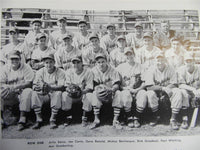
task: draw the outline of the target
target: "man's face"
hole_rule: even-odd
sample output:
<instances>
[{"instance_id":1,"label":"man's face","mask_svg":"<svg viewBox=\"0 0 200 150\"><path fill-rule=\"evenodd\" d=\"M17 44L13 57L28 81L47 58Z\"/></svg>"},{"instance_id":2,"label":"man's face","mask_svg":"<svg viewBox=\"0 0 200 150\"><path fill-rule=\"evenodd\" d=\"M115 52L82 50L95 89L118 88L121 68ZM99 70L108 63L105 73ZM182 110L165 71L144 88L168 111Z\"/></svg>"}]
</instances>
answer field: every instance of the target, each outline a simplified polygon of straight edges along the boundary
<instances>
[{"instance_id":1,"label":"man's face","mask_svg":"<svg viewBox=\"0 0 200 150\"><path fill-rule=\"evenodd\" d=\"M61 29L65 28L67 24L66 21L62 20L61 20L57 22L59 28Z\"/></svg>"},{"instance_id":2,"label":"man's face","mask_svg":"<svg viewBox=\"0 0 200 150\"><path fill-rule=\"evenodd\" d=\"M136 31L136 35L141 35L143 32L143 28L139 26L136 26L135 31Z\"/></svg>"},{"instance_id":3,"label":"man's face","mask_svg":"<svg viewBox=\"0 0 200 150\"><path fill-rule=\"evenodd\" d=\"M118 47L121 48L125 48L126 47L126 43L125 39L119 39L117 42Z\"/></svg>"},{"instance_id":4,"label":"man's face","mask_svg":"<svg viewBox=\"0 0 200 150\"><path fill-rule=\"evenodd\" d=\"M86 32L87 30L87 25L84 23L80 23L82 24L78 24L80 25L78 26L80 31L82 32Z\"/></svg>"},{"instance_id":5,"label":"man's face","mask_svg":"<svg viewBox=\"0 0 200 150\"><path fill-rule=\"evenodd\" d=\"M74 69L78 71L81 70L82 70L83 66L82 62L77 60L72 62L73 64Z\"/></svg>"},{"instance_id":6,"label":"man's face","mask_svg":"<svg viewBox=\"0 0 200 150\"><path fill-rule=\"evenodd\" d=\"M153 39L149 37L145 37L144 40L144 45L147 46L152 46L153 44Z\"/></svg>"},{"instance_id":7,"label":"man's face","mask_svg":"<svg viewBox=\"0 0 200 150\"><path fill-rule=\"evenodd\" d=\"M12 41L17 39L18 38L18 34L15 32L11 31L10 33L9 31L9 39Z\"/></svg>"},{"instance_id":8,"label":"man's face","mask_svg":"<svg viewBox=\"0 0 200 150\"><path fill-rule=\"evenodd\" d=\"M44 37L43 37L38 40L38 45L41 46L46 46L46 38Z\"/></svg>"},{"instance_id":9,"label":"man's face","mask_svg":"<svg viewBox=\"0 0 200 150\"><path fill-rule=\"evenodd\" d=\"M67 38L63 39L64 43L66 46L70 46L72 43L72 39L70 38Z\"/></svg>"},{"instance_id":10,"label":"man's face","mask_svg":"<svg viewBox=\"0 0 200 150\"><path fill-rule=\"evenodd\" d=\"M107 28L107 31L109 35L111 35L115 34L115 28L111 26Z\"/></svg>"},{"instance_id":11,"label":"man's face","mask_svg":"<svg viewBox=\"0 0 200 150\"><path fill-rule=\"evenodd\" d=\"M41 24L38 22L34 22L32 26L34 31L39 31L41 28Z\"/></svg>"},{"instance_id":12,"label":"man's face","mask_svg":"<svg viewBox=\"0 0 200 150\"><path fill-rule=\"evenodd\" d=\"M181 45L180 45L179 41L172 41L171 45L174 50L178 50L179 49Z\"/></svg>"},{"instance_id":13,"label":"man's face","mask_svg":"<svg viewBox=\"0 0 200 150\"><path fill-rule=\"evenodd\" d=\"M106 59L102 58L98 58L97 63L96 61L97 67L98 67L100 71L105 72L107 68L107 63Z\"/></svg>"},{"instance_id":14,"label":"man's face","mask_svg":"<svg viewBox=\"0 0 200 150\"><path fill-rule=\"evenodd\" d=\"M20 66L21 64L21 59L19 58L10 58L11 67L13 70L17 70Z\"/></svg>"},{"instance_id":15,"label":"man's face","mask_svg":"<svg viewBox=\"0 0 200 150\"><path fill-rule=\"evenodd\" d=\"M161 30L165 33L169 32L170 26L168 23L161 23Z\"/></svg>"},{"instance_id":16,"label":"man's face","mask_svg":"<svg viewBox=\"0 0 200 150\"><path fill-rule=\"evenodd\" d=\"M100 42L98 38L93 38L91 39L90 40L90 41L94 47L98 46Z\"/></svg>"},{"instance_id":17,"label":"man's face","mask_svg":"<svg viewBox=\"0 0 200 150\"><path fill-rule=\"evenodd\" d=\"M54 69L55 61L51 59L46 59L44 60L44 64L45 68L49 71L52 71Z\"/></svg>"},{"instance_id":18,"label":"man's face","mask_svg":"<svg viewBox=\"0 0 200 150\"><path fill-rule=\"evenodd\" d=\"M126 55L127 61L127 62L131 62L134 61L135 56L132 52L128 52L124 55Z\"/></svg>"},{"instance_id":19,"label":"man's face","mask_svg":"<svg viewBox=\"0 0 200 150\"><path fill-rule=\"evenodd\" d=\"M163 71L166 65L166 59L162 57L158 57L156 60L158 69L162 71L162 69Z\"/></svg>"}]
</instances>

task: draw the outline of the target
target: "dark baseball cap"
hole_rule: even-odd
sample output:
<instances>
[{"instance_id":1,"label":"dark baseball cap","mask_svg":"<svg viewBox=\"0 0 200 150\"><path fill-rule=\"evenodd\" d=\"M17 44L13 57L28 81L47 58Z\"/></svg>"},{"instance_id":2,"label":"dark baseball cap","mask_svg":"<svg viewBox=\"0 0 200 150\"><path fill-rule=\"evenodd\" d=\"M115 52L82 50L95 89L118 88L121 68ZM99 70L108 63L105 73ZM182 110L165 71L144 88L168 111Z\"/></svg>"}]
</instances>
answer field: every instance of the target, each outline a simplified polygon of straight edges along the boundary
<instances>
[{"instance_id":1,"label":"dark baseball cap","mask_svg":"<svg viewBox=\"0 0 200 150\"><path fill-rule=\"evenodd\" d=\"M146 37L154 39L153 38L153 34L151 32L148 32L144 33L144 34L143 38L147 38Z\"/></svg>"},{"instance_id":2,"label":"dark baseball cap","mask_svg":"<svg viewBox=\"0 0 200 150\"><path fill-rule=\"evenodd\" d=\"M106 59L107 61L107 56L105 54L101 53L100 53L95 56L95 60L98 60L100 58Z\"/></svg>"},{"instance_id":3,"label":"dark baseball cap","mask_svg":"<svg viewBox=\"0 0 200 150\"><path fill-rule=\"evenodd\" d=\"M109 24L106 26L107 30L110 26L111 27L115 28L115 25L113 24Z\"/></svg>"},{"instance_id":4,"label":"dark baseball cap","mask_svg":"<svg viewBox=\"0 0 200 150\"><path fill-rule=\"evenodd\" d=\"M13 51L9 52L7 56L8 56L8 59L16 58L20 59L21 58L21 54L20 51L16 50L11 50Z\"/></svg>"},{"instance_id":5,"label":"dark baseball cap","mask_svg":"<svg viewBox=\"0 0 200 150\"><path fill-rule=\"evenodd\" d=\"M129 52L133 54L134 54L134 49L131 47L127 47L124 49L124 53L125 55Z\"/></svg>"},{"instance_id":6,"label":"dark baseball cap","mask_svg":"<svg viewBox=\"0 0 200 150\"><path fill-rule=\"evenodd\" d=\"M62 16L60 16L59 18L58 16L58 21L63 21L67 22L67 18Z\"/></svg>"},{"instance_id":7,"label":"dark baseball cap","mask_svg":"<svg viewBox=\"0 0 200 150\"><path fill-rule=\"evenodd\" d=\"M81 20L78 22L78 26L80 24L86 24L87 26L87 22L85 20Z\"/></svg>"},{"instance_id":8,"label":"dark baseball cap","mask_svg":"<svg viewBox=\"0 0 200 150\"><path fill-rule=\"evenodd\" d=\"M82 57L80 56L76 56L72 58L71 60L72 64L74 61L82 62Z\"/></svg>"},{"instance_id":9,"label":"dark baseball cap","mask_svg":"<svg viewBox=\"0 0 200 150\"><path fill-rule=\"evenodd\" d=\"M32 24L37 23L43 24L42 23L42 21L38 19L36 19L32 21Z\"/></svg>"},{"instance_id":10,"label":"dark baseball cap","mask_svg":"<svg viewBox=\"0 0 200 150\"><path fill-rule=\"evenodd\" d=\"M142 23L141 22L137 22L135 25L135 29L137 27L142 27L143 29Z\"/></svg>"},{"instance_id":11,"label":"dark baseball cap","mask_svg":"<svg viewBox=\"0 0 200 150\"><path fill-rule=\"evenodd\" d=\"M123 35L121 35L117 37L117 41L121 39L126 40L125 36Z\"/></svg>"},{"instance_id":12,"label":"dark baseball cap","mask_svg":"<svg viewBox=\"0 0 200 150\"><path fill-rule=\"evenodd\" d=\"M55 54L51 53L47 55L42 58L42 62L43 61L47 59L50 59L55 61L54 55Z\"/></svg>"},{"instance_id":13,"label":"dark baseball cap","mask_svg":"<svg viewBox=\"0 0 200 150\"><path fill-rule=\"evenodd\" d=\"M18 29L15 27L13 27L9 29L9 34L11 32L18 33Z\"/></svg>"},{"instance_id":14,"label":"dark baseball cap","mask_svg":"<svg viewBox=\"0 0 200 150\"><path fill-rule=\"evenodd\" d=\"M39 33L36 38L36 40L38 40L42 38L47 38L47 35L44 33Z\"/></svg>"},{"instance_id":15,"label":"dark baseball cap","mask_svg":"<svg viewBox=\"0 0 200 150\"><path fill-rule=\"evenodd\" d=\"M68 34L64 34L63 36L62 34L62 38L63 40L67 38L72 39L72 35Z\"/></svg>"},{"instance_id":16,"label":"dark baseball cap","mask_svg":"<svg viewBox=\"0 0 200 150\"><path fill-rule=\"evenodd\" d=\"M90 41L92 39L95 38L99 39L98 35L96 33L92 33L89 38Z\"/></svg>"}]
</instances>

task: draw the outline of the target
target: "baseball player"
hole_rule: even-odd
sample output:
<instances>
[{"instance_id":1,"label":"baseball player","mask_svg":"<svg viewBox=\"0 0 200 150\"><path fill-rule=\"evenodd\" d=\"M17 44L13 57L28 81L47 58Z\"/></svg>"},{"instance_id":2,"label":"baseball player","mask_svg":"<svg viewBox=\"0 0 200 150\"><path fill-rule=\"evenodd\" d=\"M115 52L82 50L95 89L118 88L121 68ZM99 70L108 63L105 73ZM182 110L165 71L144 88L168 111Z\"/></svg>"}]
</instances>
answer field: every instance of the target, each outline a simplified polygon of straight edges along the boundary
<instances>
[{"instance_id":1,"label":"baseball player","mask_svg":"<svg viewBox=\"0 0 200 150\"><path fill-rule=\"evenodd\" d=\"M116 67L120 64L126 62L126 56L124 54L124 50L126 46L126 41L125 36L121 35L122 36L118 36L117 39L117 48L114 49L110 54L110 64L114 67Z\"/></svg>"},{"instance_id":2,"label":"baseball player","mask_svg":"<svg viewBox=\"0 0 200 150\"><path fill-rule=\"evenodd\" d=\"M66 113L66 118L64 125L67 126L69 125L72 119L72 114L71 112L72 104L82 102L83 104L83 110L82 125L85 126L87 125L87 120L88 114L92 109L91 103L89 101L93 100L92 99L93 83L93 74L90 70L89 68L84 68L81 56L74 56L76 57L72 58L73 68L67 70L65 76L66 74L65 87L69 88L68 87L69 85L74 84L80 87L81 91L81 95L76 97L70 96L70 92L72 92L67 90L62 94L62 111L63 109Z\"/></svg>"},{"instance_id":3,"label":"baseball player","mask_svg":"<svg viewBox=\"0 0 200 150\"><path fill-rule=\"evenodd\" d=\"M67 23L67 18L65 17L62 17L58 18L57 24L59 28L59 29L52 32L49 37L50 41L49 45L52 46L56 51L60 45L61 45L63 41L62 39L62 35L67 34L69 34L73 36L73 34L66 29Z\"/></svg>"},{"instance_id":4,"label":"baseball player","mask_svg":"<svg viewBox=\"0 0 200 150\"><path fill-rule=\"evenodd\" d=\"M95 59L96 55L101 53L106 55L108 60L109 58L108 54L101 46L100 48L100 43L98 35L96 33L92 33L90 36L89 41L90 39L91 44L92 45L82 51L82 55L83 61L84 66L92 68L93 66L94 68L95 63Z\"/></svg>"},{"instance_id":5,"label":"baseball player","mask_svg":"<svg viewBox=\"0 0 200 150\"><path fill-rule=\"evenodd\" d=\"M164 51L170 48L171 47L171 43L170 40L173 36L174 38L175 32L174 30L170 30L170 22L167 20L162 20L160 26L160 30L158 30L154 36L153 40L154 39L155 46L156 46L162 50L164 50Z\"/></svg>"},{"instance_id":6,"label":"baseball player","mask_svg":"<svg viewBox=\"0 0 200 150\"><path fill-rule=\"evenodd\" d=\"M20 50L20 51L23 55L22 56L22 61L24 62L28 62L26 61L30 60L30 55L28 51L27 51L24 43L19 41L18 37L19 35L18 36L19 32L18 29L14 27L13 27L9 29L9 41L10 43L4 46L3 47L1 53L2 53L2 57L4 61L4 63L7 63L7 56L11 51L15 49Z\"/></svg>"},{"instance_id":7,"label":"baseball player","mask_svg":"<svg viewBox=\"0 0 200 150\"><path fill-rule=\"evenodd\" d=\"M51 53L54 54L56 52L52 47L48 47L46 41L47 37L48 38L46 34L44 33L39 33L36 38L37 44L38 42L38 47L35 49L33 51L31 55L31 63L30 63L33 70L38 70L43 67L44 67L44 64L42 60L43 57Z\"/></svg>"},{"instance_id":8,"label":"baseball player","mask_svg":"<svg viewBox=\"0 0 200 150\"><path fill-rule=\"evenodd\" d=\"M63 45L59 47L54 56L55 56L55 60L56 64L55 64L56 66L65 70L66 70L72 67L71 59L77 55L80 55L81 53L81 51L72 45L73 40L71 35L67 34L64 34L62 37L63 43L64 43Z\"/></svg>"},{"instance_id":9,"label":"baseball player","mask_svg":"<svg viewBox=\"0 0 200 150\"><path fill-rule=\"evenodd\" d=\"M158 53L156 57L156 64L155 66L151 66L144 74L144 78L146 89L147 90L141 90L137 93L136 98L136 113L134 119L134 123L135 127L140 127L140 122L139 120L141 115L146 107L147 107L151 110L152 114L152 119L150 123L151 126L155 126L158 122L160 118L159 109L159 101L162 97L163 96L169 97L173 99L176 99L177 94L175 90L173 94L171 90L173 88L174 88L173 80L174 80L175 71L172 67L168 65L166 59L162 53Z\"/></svg>"},{"instance_id":10,"label":"baseball player","mask_svg":"<svg viewBox=\"0 0 200 150\"><path fill-rule=\"evenodd\" d=\"M171 40L171 48L169 49L165 52L165 56L167 59L169 64L173 66L174 68L178 69L180 66L184 65L184 56L186 51L182 46L179 39L175 37L174 36Z\"/></svg>"},{"instance_id":11,"label":"baseball player","mask_svg":"<svg viewBox=\"0 0 200 150\"><path fill-rule=\"evenodd\" d=\"M136 53L136 57L137 57L136 61L144 66L145 70L146 69L155 64L155 57L161 50L158 48L154 46L153 37L151 32L146 32L143 37L144 41L144 46L142 48L138 49L138 53Z\"/></svg>"},{"instance_id":12,"label":"baseball player","mask_svg":"<svg viewBox=\"0 0 200 150\"><path fill-rule=\"evenodd\" d=\"M62 91L64 88L65 74L63 70L59 68L55 67L55 62L54 55L50 54L43 57L42 61L44 62L44 67L37 71L33 83L33 88L32 99L31 103L33 108L36 115L36 123L33 127L33 129L39 129L42 125L42 121L41 110L44 103L50 101L51 112L50 123L50 129L53 129L57 127L56 120L56 116L57 118L58 111L61 107L62 95Z\"/></svg>"},{"instance_id":13,"label":"baseball player","mask_svg":"<svg viewBox=\"0 0 200 150\"><path fill-rule=\"evenodd\" d=\"M102 54L100 54L95 57L96 61L96 65L93 69L92 67L92 71L94 75L94 85L95 89L92 95L91 101L90 101L93 107L94 115L95 118L93 123L90 128L91 129L93 129L99 126L100 125L100 121L99 117L101 106L102 108L103 103L108 102L106 103L111 103L114 110L113 126L117 128L117 129L121 129L121 126L118 119L120 114L120 109L121 111L122 106L120 102L120 94L119 87L121 83L121 78L118 72L108 64L106 55ZM106 97L106 99L101 99L97 96L98 92L99 86L104 86L111 92L111 96L110 97ZM110 95L110 94L106 93L109 95Z\"/></svg>"},{"instance_id":14,"label":"baseball player","mask_svg":"<svg viewBox=\"0 0 200 150\"><path fill-rule=\"evenodd\" d=\"M84 48L85 48L90 45L89 36L90 38L90 33L88 31L88 25L86 21L84 20L82 20L78 22L78 26L79 32L76 34L75 34L73 42L73 46L74 44L76 48L82 50Z\"/></svg>"},{"instance_id":15,"label":"baseball player","mask_svg":"<svg viewBox=\"0 0 200 150\"><path fill-rule=\"evenodd\" d=\"M141 64L135 62L135 54L133 48L129 47L126 47L124 51L124 53L126 56L127 57L127 61L126 62L119 65L116 69L120 74L122 76L122 80L121 89L122 89L121 94L121 102L123 105L127 118L127 123L128 127L134 127L133 120L133 116L131 110L132 106L133 98L135 98L139 90L143 89L144 82L142 82L143 78L142 76L144 71L144 69ZM139 79L140 78L142 79Z\"/></svg>"},{"instance_id":16,"label":"baseball player","mask_svg":"<svg viewBox=\"0 0 200 150\"><path fill-rule=\"evenodd\" d=\"M1 94L1 110L4 111L4 107L7 106L11 106L15 105L19 103L20 114L20 118L18 124L18 130L20 131L24 129L25 127L26 120L26 116L27 112L30 112L31 108L31 97L32 91L31 86L34 76L34 74L31 68L26 64L21 62L21 55L19 51L15 50L12 50L8 55L8 64L7 64L2 68L0 76Z\"/></svg>"},{"instance_id":17,"label":"baseball player","mask_svg":"<svg viewBox=\"0 0 200 150\"><path fill-rule=\"evenodd\" d=\"M172 128L172 129L177 130L179 129L179 127L177 123L177 116L181 111L182 118L182 122L181 126L183 129L187 129L188 127L188 109L190 105L190 101L200 97L200 89L199 91L200 85L200 71L199 67L196 66L194 62L194 59L191 53L187 53L189 54L185 55L185 65L181 67L177 70L177 76L178 78L176 83L178 84L178 88L179 88L181 92L179 95L179 96L174 103L175 104L172 108L172 115L170 121Z\"/></svg>"},{"instance_id":18,"label":"baseball player","mask_svg":"<svg viewBox=\"0 0 200 150\"><path fill-rule=\"evenodd\" d=\"M116 48L117 44L117 35L115 34L116 28L114 24L108 24L106 28L107 28L107 33L109 33L105 35L101 38L100 43L101 47L109 53L115 48Z\"/></svg>"},{"instance_id":19,"label":"baseball player","mask_svg":"<svg viewBox=\"0 0 200 150\"><path fill-rule=\"evenodd\" d=\"M144 32L143 31L143 27L141 22L137 22L135 25L135 33L131 33L127 34L126 38L127 44L127 46L133 47L136 51L137 53L137 49L141 48L144 44L143 41L143 36Z\"/></svg>"},{"instance_id":20,"label":"baseball player","mask_svg":"<svg viewBox=\"0 0 200 150\"><path fill-rule=\"evenodd\" d=\"M28 32L29 33L25 36L24 43L28 52L31 53L32 53L33 50L37 48L37 44L36 39L38 34L43 32L41 30L42 22L39 20L33 20L32 23L32 30ZM47 41L45 42L48 42L48 38Z\"/></svg>"}]
</instances>

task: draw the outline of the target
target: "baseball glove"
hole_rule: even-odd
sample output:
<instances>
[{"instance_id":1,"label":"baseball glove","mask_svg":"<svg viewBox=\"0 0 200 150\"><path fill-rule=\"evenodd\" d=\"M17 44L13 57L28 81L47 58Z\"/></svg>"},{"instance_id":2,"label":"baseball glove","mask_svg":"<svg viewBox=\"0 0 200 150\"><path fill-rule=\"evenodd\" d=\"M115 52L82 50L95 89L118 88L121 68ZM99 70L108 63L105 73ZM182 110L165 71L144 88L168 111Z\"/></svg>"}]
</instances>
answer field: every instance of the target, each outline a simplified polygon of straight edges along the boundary
<instances>
[{"instance_id":1,"label":"baseball glove","mask_svg":"<svg viewBox=\"0 0 200 150\"><path fill-rule=\"evenodd\" d=\"M10 88L6 87L8 88L1 88L1 98L4 99L8 99L9 97L10 92Z\"/></svg>"},{"instance_id":2,"label":"baseball glove","mask_svg":"<svg viewBox=\"0 0 200 150\"><path fill-rule=\"evenodd\" d=\"M171 103L169 97L167 93L163 91L160 91L159 94L158 98L159 96L159 109L161 112L165 112L170 111L171 105Z\"/></svg>"},{"instance_id":3,"label":"baseball glove","mask_svg":"<svg viewBox=\"0 0 200 150\"><path fill-rule=\"evenodd\" d=\"M135 79L133 87L133 89L139 88L143 82L141 79L141 74L137 74L136 76L135 74Z\"/></svg>"},{"instance_id":4,"label":"baseball glove","mask_svg":"<svg viewBox=\"0 0 200 150\"><path fill-rule=\"evenodd\" d=\"M200 98L196 97L194 97L193 99L192 97L191 104L191 105L193 108L200 107Z\"/></svg>"},{"instance_id":5,"label":"baseball glove","mask_svg":"<svg viewBox=\"0 0 200 150\"><path fill-rule=\"evenodd\" d=\"M112 98L112 90L105 85L101 84L100 86L99 84L96 88L96 95L99 100L104 103L108 103L111 102Z\"/></svg>"},{"instance_id":6,"label":"baseball glove","mask_svg":"<svg viewBox=\"0 0 200 150\"><path fill-rule=\"evenodd\" d=\"M43 95L47 95L49 93L50 89L49 85L45 82L41 82L40 84L39 82L34 86L34 90L38 92L36 93Z\"/></svg>"},{"instance_id":7,"label":"baseball glove","mask_svg":"<svg viewBox=\"0 0 200 150\"><path fill-rule=\"evenodd\" d=\"M67 93L68 91L68 96L72 98L80 98L82 95L82 91L80 87L78 85L74 84L69 84L66 88Z\"/></svg>"}]
</instances>

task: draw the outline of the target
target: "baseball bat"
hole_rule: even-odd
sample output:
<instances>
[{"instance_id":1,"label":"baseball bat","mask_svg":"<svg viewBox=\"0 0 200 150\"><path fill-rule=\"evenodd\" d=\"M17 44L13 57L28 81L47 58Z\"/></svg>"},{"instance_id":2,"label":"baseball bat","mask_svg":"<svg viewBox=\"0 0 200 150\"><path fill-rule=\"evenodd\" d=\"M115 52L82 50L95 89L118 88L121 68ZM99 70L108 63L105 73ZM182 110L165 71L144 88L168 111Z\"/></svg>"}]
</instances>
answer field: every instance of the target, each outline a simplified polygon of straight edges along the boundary
<instances>
[{"instance_id":1,"label":"baseball bat","mask_svg":"<svg viewBox=\"0 0 200 150\"><path fill-rule=\"evenodd\" d=\"M195 127L198 114L199 107L198 109L198 107L194 109L191 122L190 127L190 128L194 128Z\"/></svg>"}]
</instances>

